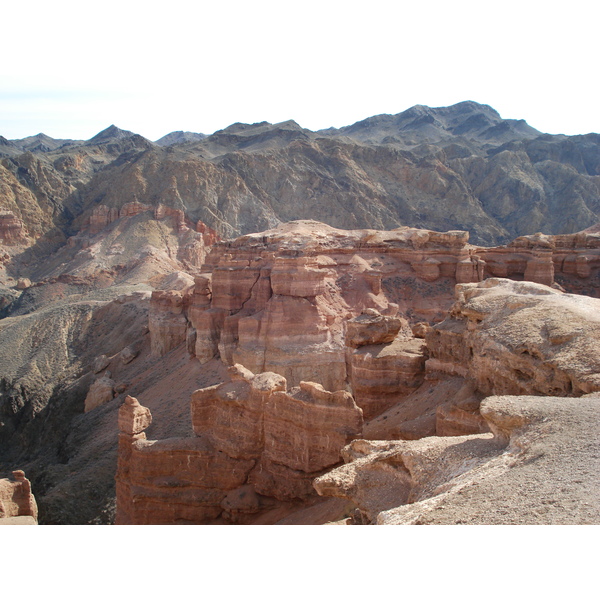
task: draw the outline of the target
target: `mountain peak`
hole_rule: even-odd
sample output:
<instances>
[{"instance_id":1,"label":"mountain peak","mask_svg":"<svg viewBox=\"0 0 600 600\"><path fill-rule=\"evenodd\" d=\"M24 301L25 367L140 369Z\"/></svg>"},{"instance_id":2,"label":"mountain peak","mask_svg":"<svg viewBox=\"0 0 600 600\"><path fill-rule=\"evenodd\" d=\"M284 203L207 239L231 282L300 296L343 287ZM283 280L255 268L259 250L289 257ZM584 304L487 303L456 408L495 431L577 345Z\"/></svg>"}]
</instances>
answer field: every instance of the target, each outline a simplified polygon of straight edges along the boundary
<instances>
[{"instance_id":1,"label":"mountain peak","mask_svg":"<svg viewBox=\"0 0 600 600\"><path fill-rule=\"evenodd\" d=\"M88 141L90 143L101 143L131 137L136 134L130 131L124 130L117 127L113 124L108 127L97 134Z\"/></svg>"},{"instance_id":2,"label":"mountain peak","mask_svg":"<svg viewBox=\"0 0 600 600\"><path fill-rule=\"evenodd\" d=\"M199 141L207 137L204 133L197 133L186 131L174 131L156 140L155 143L160 146L171 146L171 145L194 141Z\"/></svg>"},{"instance_id":3,"label":"mountain peak","mask_svg":"<svg viewBox=\"0 0 600 600\"><path fill-rule=\"evenodd\" d=\"M488 115L492 115L497 118L501 118L499 113L494 108L489 105L476 102L471 100L469 100L460 102L446 108L446 110L451 113L459 114L470 113L487 113Z\"/></svg>"}]
</instances>

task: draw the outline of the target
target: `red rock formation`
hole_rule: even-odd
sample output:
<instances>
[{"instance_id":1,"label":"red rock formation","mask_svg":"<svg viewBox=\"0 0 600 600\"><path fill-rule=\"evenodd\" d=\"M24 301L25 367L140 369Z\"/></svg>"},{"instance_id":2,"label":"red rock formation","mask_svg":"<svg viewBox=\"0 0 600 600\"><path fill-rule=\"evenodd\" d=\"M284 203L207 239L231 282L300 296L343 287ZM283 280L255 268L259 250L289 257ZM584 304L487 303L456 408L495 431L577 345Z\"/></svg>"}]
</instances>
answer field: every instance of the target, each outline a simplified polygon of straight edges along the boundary
<instances>
[{"instance_id":1,"label":"red rock formation","mask_svg":"<svg viewBox=\"0 0 600 600\"><path fill-rule=\"evenodd\" d=\"M341 389L349 377L345 357L344 322L371 308L384 315L404 314L413 324L425 320L431 323L442 320L451 305L455 283L480 281L489 274L499 273L517 279L529 279L550 284L556 271L564 284L596 272L595 261L600 261L600 236L592 232L572 236L531 236L518 239L510 246L488 249L469 246L466 232L441 233L403 228L390 232L366 231L341 231L310 220L282 225L276 229L217 244L209 255L190 299L185 301L160 293L154 297L151 319L155 352L160 354L186 341L192 354L203 363L218 356L227 364L241 363L258 372L268 370L282 374L293 386L304 380L318 381L330 390ZM157 217L173 212L156 210Z\"/></svg>"},{"instance_id":2,"label":"red rock formation","mask_svg":"<svg viewBox=\"0 0 600 600\"><path fill-rule=\"evenodd\" d=\"M597 283L594 280L600 270L600 233L591 229L580 233L550 236L539 233L534 235L519 237L506 246L494 248L479 248L478 253L485 262L487 277L496 277L521 279L551 286L556 279L567 291L595 296L600 295Z\"/></svg>"},{"instance_id":3,"label":"red rock formation","mask_svg":"<svg viewBox=\"0 0 600 600\"><path fill-rule=\"evenodd\" d=\"M356 402L363 410L366 419L370 419L380 414L419 387L425 375L426 345L423 340L414 337L407 321L399 317L382 316L373 309L369 309L363 314L346 322L347 365L350 383Z\"/></svg>"},{"instance_id":4,"label":"red rock formation","mask_svg":"<svg viewBox=\"0 0 600 600\"><path fill-rule=\"evenodd\" d=\"M101 231L105 227L119 218L119 213L118 209L109 207L105 205L99 205L93 209L92 213L89 218L89 234L94 235Z\"/></svg>"},{"instance_id":5,"label":"red rock formation","mask_svg":"<svg viewBox=\"0 0 600 600\"><path fill-rule=\"evenodd\" d=\"M353 351L348 358L351 387L357 403L363 410L367 419L377 416L400 401L421 385L425 375L425 363L427 356L426 344L423 339L401 337L388 344L367 345Z\"/></svg>"},{"instance_id":6,"label":"red rock formation","mask_svg":"<svg viewBox=\"0 0 600 600\"><path fill-rule=\"evenodd\" d=\"M23 471L19 470L12 472L13 479L0 479L0 524L2 524L2 520L17 517L30 517L37 521L38 511L35 499L31 492L31 486Z\"/></svg>"},{"instance_id":7,"label":"red rock formation","mask_svg":"<svg viewBox=\"0 0 600 600\"><path fill-rule=\"evenodd\" d=\"M207 246L211 246L215 244L220 238L216 231L207 226L206 224L201 221L198 221L195 226L195 231L203 234L203 237Z\"/></svg>"},{"instance_id":8,"label":"red rock formation","mask_svg":"<svg viewBox=\"0 0 600 600\"><path fill-rule=\"evenodd\" d=\"M119 211L119 218L131 217L152 209L152 206L136 201L131 201L133 202L128 202L122 205Z\"/></svg>"},{"instance_id":9,"label":"red rock formation","mask_svg":"<svg viewBox=\"0 0 600 600\"><path fill-rule=\"evenodd\" d=\"M430 296L432 305L449 303L458 261L465 259L466 232L425 232L406 228L392 232L358 231L340 231L316 222L302 221L283 225L276 229L215 246L205 266L212 274L210 293L205 280L199 282L200 289L194 296L188 319L196 332L195 355L204 362L218 355L227 364L239 362L256 371L270 370L281 374L294 386L302 380L314 380L330 390L343 388L348 377L345 355L344 322L364 309L373 308L384 314L396 313L400 307L394 300L401 298L401 310L422 314L423 296ZM422 272L421 266L430 258L438 263L436 279L442 278L441 285L425 287L418 296L408 299L399 285L409 286ZM472 279L478 264L474 257L469 272L463 278ZM436 308L440 320L444 310Z\"/></svg>"},{"instance_id":10,"label":"red rock formation","mask_svg":"<svg viewBox=\"0 0 600 600\"><path fill-rule=\"evenodd\" d=\"M149 409L140 405L136 399L128 396L119 411L119 459L116 479L117 489L117 511L116 524L154 524L195 522L199 523L209 521L217 517L222 510L220 504L228 490L241 486L254 462L250 460L235 460L215 450L205 438L188 438L148 441L143 431L151 424L152 418Z\"/></svg>"},{"instance_id":11,"label":"red rock formation","mask_svg":"<svg viewBox=\"0 0 600 600\"><path fill-rule=\"evenodd\" d=\"M119 412L119 461L117 477L117 523L144 523L209 522L222 516L259 511L266 496L283 501L313 496L312 479L341 461L340 450L351 439L361 434L362 414L349 393L342 391L330 393L317 384L303 382L300 387L287 391L287 382L282 376L269 372L255 375L240 365L230 368L231 381L194 392L191 403L192 421L196 437L155 441L146 440L143 431L150 423L149 411L129 396ZM241 488L250 501L240 503Z\"/></svg>"},{"instance_id":12,"label":"red rock formation","mask_svg":"<svg viewBox=\"0 0 600 600\"><path fill-rule=\"evenodd\" d=\"M6 245L13 245L26 242L27 234L22 221L14 213L8 210L0 210L0 242Z\"/></svg>"},{"instance_id":13,"label":"red rock formation","mask_svg":"<svg viewBox=\"0 0 600 600\"><path fill-rule=\"evenodd\" d=\"M339 462L341 458L340 450L350 438L359 436L362 429L362 412L356 405L348 392L342 391L330 393L317 383L301 382L300 386L289 391L276 392L266 400L264 412L264 450L258 466L250 475L249 479L259 493L280 499L303 498L313 494L312 481L317 474Z\"/></svg>"},{"instance_id":14,"label":"red rock formation","mask_svg":"<svg viewBox=\"0 0 600 600\"><path fill-rule=\"evenodd\" d=\"M408 322L403 318L396 316L383 316L373 309L367 309L364 313L346 322L346 346L353 348L368 345L392 343L402 329L405 337L409 331L412 335L412 332L408 327Z\"/></svg>"},{"instance_id":15,"label":"red rock formation","mask_svg":"<svg viewBox=\"0 0 600 600\"><path fill-rule=\"evenodd\" d=\"M154 207L150 205L134 201L123 204L120 208L101 205L95 207L89 217L87 224L87 234L95 235L102 231L106 226L118 220L132 217L145 212L152 211L154 220L159 221L166 219L171 219L179 239L179 248L176 257L188 268L199 268L205 261L207 249L220 239L216 232L200 221L194 224L183 211L160 204ZM69 244L74 246L77 240L70 238ZM80 242L85 246L86 240Z\"/></svg>"},{"instance_id":16,"label":"red rock formation","mask_svg":"<svg viewBox=\"0 0 600 600\"><path fill-rule=\"evenodd\" d=\"M415 325L418 321L440 322L452 304L454 283L480 282L490 274L501 273L505 276L552 284L554 271L565 281L596 272L595 257L600 260L600 236L594 232L571 236L532 236L520 238L508 246L488 249L469 246L467 233L458 231L442 233L404 228L392 231L340 231L316 222L301 221L282 225L275 229L217 244L207 258L204 276L198 279L188 312L181 313L188 319L188 343L193 354L203 362L219 356L226 364L242 363L255 372L270 370L282 375L294 386L302 380L313 380L332 390L341 389L351 377L349 365L356 361L354 384L360 387L357 376L367 351L356 352L353 359L346 361L344 323L372 308L383 315L403 314ZM401 378L407 386L422 362L422 347L410 340L405 352L396 343L396 366L391 367L391 349L385 350L372 374L365 379L373 381L392 369L406 373ZM357 389L357 401L371 415L362 400L362 392ZM181 316L179 342L184 341L183 320ZM383 391L374 386L371 395L373 399ZM409 390L396 380L399 392ZM383 409L384 401L376 410Z\"/></svg>"}]
</instances>

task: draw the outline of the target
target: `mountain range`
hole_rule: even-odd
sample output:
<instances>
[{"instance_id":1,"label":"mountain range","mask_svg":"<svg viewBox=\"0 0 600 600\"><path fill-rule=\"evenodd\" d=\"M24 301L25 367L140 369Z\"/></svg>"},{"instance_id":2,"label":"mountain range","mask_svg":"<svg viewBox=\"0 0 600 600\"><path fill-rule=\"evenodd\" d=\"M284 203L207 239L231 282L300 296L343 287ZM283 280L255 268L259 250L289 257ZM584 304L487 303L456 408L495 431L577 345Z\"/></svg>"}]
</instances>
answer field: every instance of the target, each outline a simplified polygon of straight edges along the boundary
<instances>
[{"instance_id":1,"label":"mountain range","mask_svg":"<svg viewBox=\"0 0 600 600\"><path fill-rule=\"evenodd\" d=\"M551 234L575 232L597 223L600 210L600 135L593 133L575 136L541 134L522 120L505 120L490 106L469 101L442 108L416 106L396 115L377 115L343 128L311 131L292 121L277 123L234 124L210 135L175 131L154 142L112 125L87 141L56 139L40 134L19 140L0 139L0 206L23 221L32 245L59 247L61 235L73 235L98 204L118 209L131 201L183 210L193 221L201 220L225 238L262 230L293 219L316 219L335 227L389 229L404 225L440 230L467 229L474 244L497 245L521 235L539 232Z\"/></svg>"}]
</instances>

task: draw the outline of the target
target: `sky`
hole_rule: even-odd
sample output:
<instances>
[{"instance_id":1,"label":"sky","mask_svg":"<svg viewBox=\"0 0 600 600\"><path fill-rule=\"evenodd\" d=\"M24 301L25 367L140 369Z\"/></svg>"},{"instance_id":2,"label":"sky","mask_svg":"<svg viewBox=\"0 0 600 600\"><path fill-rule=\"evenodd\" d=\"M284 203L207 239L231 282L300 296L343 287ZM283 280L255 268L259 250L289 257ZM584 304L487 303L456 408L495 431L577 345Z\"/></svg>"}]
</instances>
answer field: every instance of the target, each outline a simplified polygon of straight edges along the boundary
<instances>
[{"instance_id":1,"label":"sky","mask_svg":"<svg viewBox=\"0 0 600 600\"><path fill-rule=\"evenodd\" d=\"M470 100L493 106L504 118L523 119L541 132L574 135L600 131L597 34L600 3L587 0L555 1L505 0L501 3L467 0L370 1L306 0L302 2L261 0L181 1L106 0L93 4L70 0L31 0L3 5L3 59L0 75L0 135L12 140L43 132L58 139L88 139L112 124L154 140L176 130L210 133L236 122L279 122L292 119L310 130L347 125L380 113L396 114L419 103L434 107Z\"/></svg>"}]
</instances>

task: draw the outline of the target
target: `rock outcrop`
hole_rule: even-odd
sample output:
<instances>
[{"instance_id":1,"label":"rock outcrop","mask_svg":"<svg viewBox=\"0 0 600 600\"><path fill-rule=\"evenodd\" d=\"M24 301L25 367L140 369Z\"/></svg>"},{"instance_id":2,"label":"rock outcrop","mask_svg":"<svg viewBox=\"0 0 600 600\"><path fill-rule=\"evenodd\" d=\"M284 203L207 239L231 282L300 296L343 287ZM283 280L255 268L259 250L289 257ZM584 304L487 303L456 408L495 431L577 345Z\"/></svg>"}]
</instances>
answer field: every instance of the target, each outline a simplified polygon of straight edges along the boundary
<instances>
[{"instance_id":1,"label":"rock outcrop","mask_svg":"<svg viewBox=\"0 0 600 600\"><path fill-rule=\"evenodd\" d=\"M153 353L158 356L162 356L187 340L188 321L184 313L190 294L186 294L186 291L170 290L157 290L152 293L150 304L149 325Z\"/></svg>"},{"instance_id":2,"label":"rock outcrop","mask_svg":"<svg viewBox=\"0 0 600 600\"><path fill-rule=\"evenodd\" d=\"M13 471L11 478L0 479L0 525L9 524L37 524L38 510L36 502L31 490L31 485L22 470Z\"/></svg>"},{"instance_id":3,"label":"rock outcrop","mask_svg":"<svg viewBox=\"0 0 600 600\"><path fill-rule=\"evenodd\" d=\"M0 239L1 243L10 246L25 242L27 237L23 222L9 210L0 210Z\"/></svg>"},{"instance_id":4,"label":"rock outcrop","mask_svg":"<svg viewBox=\"0 0 600 600\"><path fill-rule=\"evenodd\" d=\"M431 357L426 366L429 373L439 372L458 375L475 381L479 390L486 395L499 394L534 394L554 396L576 396L600 390L600 366L596 351L596 340L600 334L600 300L561 292L540 284L492 278L478 284L457 285L457 300L446 320L430 329L426 338Z\"/></svg>"},{"instance_id":5,"label":"rock outcrop","mask_svg":"<svg viewBox=\"0 0 600 600\"><path fill-rule=\"evenodd\" d=\"M285 224L275 229L215 245L201 275L196 276L194 289L188 292L155 292L150 326L156 354L161 354L186 341L191 353L204 363L216 357L230 365L238 362L257 372L269 370L282 374L294 386L304 379L318 382L331 391L352 383L357 401L362 403L361 377L365 382L379 380L395 398L417 387L422 379L425 356L424 343L415 339L408 326L441 321L452 304L455 284L477 283L500 271L507 277L552 285L556 274L567 288L585 285L596 294L595 275L600 255L599 234L587 233L560 237L532 236L500 248L481 248L469 245L466 232L441 233L403 228L389 232L336 230L311 220ZM361 405L370 418L390 404L382 399L388 392L375 386L368 394L383 401L370 412L366 402ZM589 270L578 275L568 266L585 253ZM371 339L368 326L360 333L358 327L372 313L373 328L381 338ZM401 335L395 320L406 317Z\"/></svg>"},{"instance_id":6,"label":"rock outcrop","mask_svg":"<svg viewBox=\"0 0 600 600\"><path fill-rule=\"evenodd\" d=\"M347 365L349 381L356 401L363 410L367 420L383 412L398 402L420 386L424 380L427 351L424 340L414 337L407 321L399 317L384 316L369 308L365 313L346 322Z\"/></svg>"},{"instance_id":7,"label":"rock outcrop","mask_svg":"<svg viewBox=\"0 0 600 600\"><path fill-rule=\"evenodd\" d=\"M556 282L568 291L590 295L598 297L596 279L600 270L600 237L595 227L589 230L569 235L548 236L540 233L519 237L507 245L495 248L480 249L478 254L485 263L486 277L495 277L521 279L550 286Z\"/></svg>"},{"instance_id":8,"label":"rock outcrop","mask_svg":"<svg viewBox=\"0 0 600 600\"><path fill-rule=\"evenodd\" d=\"M318 478L314 484L320 494L351 499L359 506L361 522L384 524L596 524L600 520L599 461L596 427L600 413L600 397L597 393L577 398L525 396L494 396L484 400L481 410L493 433L458 437L431 437L416 441L376 441L356 440L343 450L346 464Z\"/></svg>"},{"instance_id":9,"label":"rock outcrop","mask_svg":"<svg viewBox=\"0 0 600 600\"><path fill-rule=\"evenodd\" d=\"M209 523L218 519L235 520L242 514L258 513L268 498L284 502L313 496L312 479L340 461L340 449L351 439L360 435L363 421L361 412L347 391L328 392L318 384L302 382L299 387L287 391L287 382L282 376L269 372L255 375L240 365L229 368L231 381L198 391L192 395L191 408L194 437L148 441L143 431L150 423L150 412L129 396L119 411L119 465L117 475L117 524L165 523Z\"/></svg>"},{"instance_id":10,"label":"rock outcrop","mask_svg":"<svg viewBox=\"0 0 600 600\"><path fill-rule=\"evenodd\" d=\"M178 300L176 310L160 305L157 292L154 322L176 323L178 343L187 341L192 354L204 363L218 356L226 364L240 363L257 372L273 371L285 377L293 387L304 380L316 381L332 392L355 384L357 401L370 417L418 386L424 372L424 343L414 338L407 321L397 316L400 311L416 321L441 319L450 305L458 267L464 256L472 256L465 232L440 233L419 231L406 228L391 232L336 230L317 222L303 221L283 225L276 229L214 246L202 275L198 275L191 298ZM435 281L419 279L420 267L426 256L437 256L438 272ZM153 344L159 353L171 348L156 325L152 324ZM374 315L372 327L359 329L369 311ZM468 279L479 277L475 268Z\"/></svg>"},{"instance_id":11,"label":"rock outcrop","mask_svg":"<svg viewBox=\"0 0 600 600\"><path fill-rule=\"evenodd\" d=\"M109 374L105 374L103 377L99 378L91 385L85 400L85 412L90 411L108 402L113 399L116 385L115 381L110 378Z\"/></svg>"}]
</instances>

